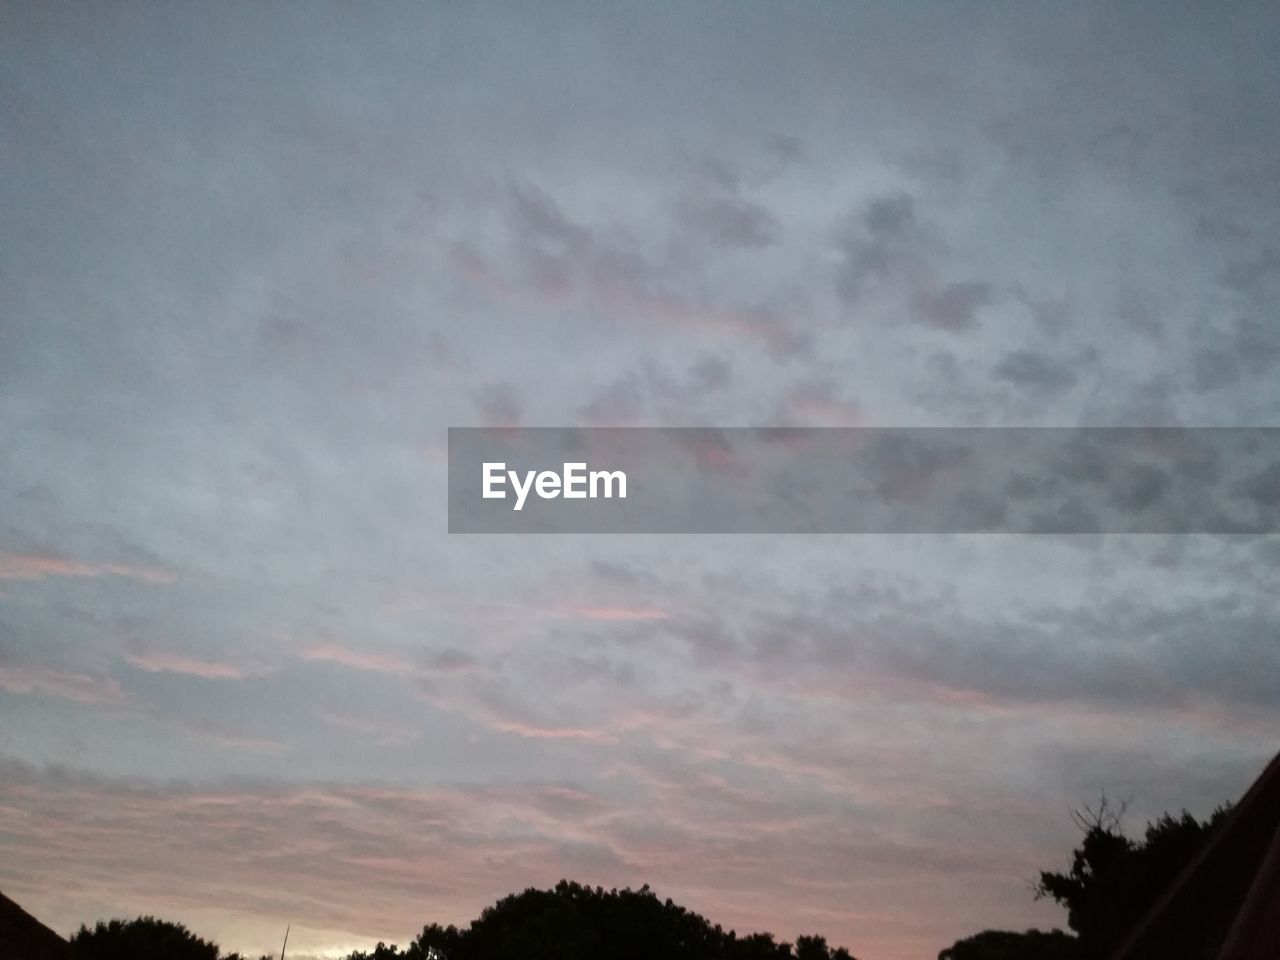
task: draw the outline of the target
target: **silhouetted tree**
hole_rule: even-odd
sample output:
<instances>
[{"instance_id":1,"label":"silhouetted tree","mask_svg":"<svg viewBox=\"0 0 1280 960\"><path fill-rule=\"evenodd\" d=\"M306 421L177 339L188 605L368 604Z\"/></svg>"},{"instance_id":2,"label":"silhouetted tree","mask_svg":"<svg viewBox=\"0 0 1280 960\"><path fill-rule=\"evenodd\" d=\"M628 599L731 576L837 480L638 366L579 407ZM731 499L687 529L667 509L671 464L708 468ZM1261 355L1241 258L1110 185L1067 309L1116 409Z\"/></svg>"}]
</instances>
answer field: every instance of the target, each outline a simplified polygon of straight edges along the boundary
<instances>
[{"instance_id":1,"label":"silhouetted tree","mask_svg":"<svg viewBox=\"0 0 1280 960\"><path fill-rule=\"evenodd\" d=\"M798 936L795 946L795 960L852 960L848 951L841 947L833 949L828 946L823 936Z\"/></svg>"},{"instance_id":2,"label":"silhouetted tree","mask_svg":"<svg viewBox=\"0 0 1280 960\"><path fill-rule=\"evenodd\" d=\"M218 945L198 937L181 924L163 921L151 916L144 916L133 920L114 919L108 922L99 921L92 930L82 925L70 941L74 953L84 960L218 960Z\"/></svg>"},{"instance_id":3,"label":"silhouetted tree","mask_svg":"<svg viewBox=\"0 0 1280 960\"><path fill-rule=\"evenodd\" d=\"M1073 815L1085 836L1073 852L1070 868L1064 872L1041 872L1036 896L1051 898L1068 909L1068 925L1078 935L1084 956L1102 956L1110 952L1144 915L1158 897L1195 856L1228 811L1220 806L1207 821L1201 822L1185 810L1177 817L1167 814L1148 824L1141 840L1130 839L1121 829L1123 806L1116 810L1104 796L1096 808L1086 807Z\"/></svg>"},{"instance_id":4,"label":"silhouetted tree","mask_svg":"<svg viewBox=\"0 0 1280 960\"><path fill-rule=\"evenodd\" d=\"M1060 931L987 931L959 941L939 953L939 960L1098 960L1108 955L1142 918L1166 888L1191 861L1229 810L1219 807L1206 822L1199 821L1186 811L1175 817L1167 813L1147 825L1142 839L1134 840L1121 829L1125 805L1114 806L1104 795L1098 804L1072 812L1084 836L1072 853L1070 867L1064 872L1043 871L1035 888L1037 898L1051 898L1066 908L1072 937ZM1188 945L1188 956L1194 955L1194 945Z\"/></svg>"},{"instance_id":5,"label":"silhouetted tree","mask_svg":"<svg viewBox=\"0 0 1280 960\"><path fill-rule=\"evenodd\" d=\"M434 924L425 927L417 940L402 952L379 943L373 954L352 953L351 960L606 960L854 960L844 948L830 949L822 937L800 937L795 949L765 933L741 937L668 900L662 901L646 886L638 890L605 890L562 881L552 890L531 889L504 898L486 909L466 930Z\"/></svg>"},{"instance_id":6,"label":"silhouetted tree","mask_svg":"<svg viewBox=\"0 0 1280 960\"><path fill-rule=\"evenodd\" d=\"M398 946L387 946L384 942L379 942L372 952L357 951L350 954L348 960L402 960L410 955L399 950Z\"/></svg>"},{"instance_id":7,"label":"silhouetted tree","mask_svg":"<svg viewBox=\"0 0 1280 960\"><path fill-rule=\"evenodd\" d=\"M1080 960L1079 945L1077 939L1059 930L1048 932L1029 930L1024 933L988 930L957 942L939 953L938 960Z\"/></svg>"}]
</instances>

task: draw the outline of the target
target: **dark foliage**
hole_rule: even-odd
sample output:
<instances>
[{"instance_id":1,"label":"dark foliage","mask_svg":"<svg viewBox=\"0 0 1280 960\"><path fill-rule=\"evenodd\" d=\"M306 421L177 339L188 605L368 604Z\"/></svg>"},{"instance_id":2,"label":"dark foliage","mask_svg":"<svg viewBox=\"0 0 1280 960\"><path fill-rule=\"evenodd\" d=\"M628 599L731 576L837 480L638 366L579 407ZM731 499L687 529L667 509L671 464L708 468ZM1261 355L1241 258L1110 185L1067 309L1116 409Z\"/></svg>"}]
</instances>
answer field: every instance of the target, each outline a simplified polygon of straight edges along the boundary
<instances>
[{"instance_id":1,"label":"dark foliage","mask_svg":"<svg viewBox=\"0 0 1280 960\"><path fill-rule=\"evenodd\" d=\"M822 936L799 937L794 947L764 932L741 937L668 900L662 901L646 886L638 890L605 890L562 881L552 891L531 889L506 897L484 911L467 929L427 925L415 942L403 951L380 944L373 952L352 954L348 960L583 960L652 960L655 956L668 960L854 960L845 948L830 948Z\"/></svg>"},{"instance_id":2,"label":"dark foliage","mask_svg":"<svg viewBox=\"0 0 1280 960\"><path fill-rule=\"evenodd\" d=\"M1096 807L1086 807L1073 814L1084 836L1072 854L1069 868L1062 872L1043 871L1035 888L1037 898L1050 897L1068 910L1068 925L1075 936L1058 931L986 931L957 942L939 954L939 960L1098 960L1111 952L1149 910L1159 896L1191 862L1228 811L1219 807L1208 821L1200 822L1184 810L1178 817L1167 814L1148 824L1141 840L1126 836L1121 827L1124 807L1114 808L1104 796Z\"/></svg>"},{"instance_id":3,"label":"dark foliage","mask_svg":"<svg viewBox=\"0 0 1280 960\"><path fill-rule=\"evenodd\" d=\"M1048 932L1029 930L1024 933L988 930L957 942L939 953L938 960L1082 960L1077 939L1059 930Z\"/></svg>"},{"instance_id":4,"label":"dark foliage","mask_svg":"<svg viewBox=\"0 0 1280 960\"><path fill-rule=\"evenodd\" d=\"M1154 904L1156 899L1196 855L1228 810L1219 807L1208 821L1200 822L1185 810L1177 817L1167 814L1148 824L1141 840L1129 839L1120 828L1121 811L1110 810L1105 797L1098 807L1076 813L1076 819L1085 833L1081 844L1073 852L1071 864L1066 872L1041 872L1036 896L1052 898L1068 910L1068 925L1077 934L1084 956L1106 956Z\"/></svg>"},{"instance_id":5,"label":"dark foliage","mask_svg":"<svg viewBox=\"0 0 1280 960\"><path fill-rule=\"evenodd\" d=\"M83 925L70 941L74 954L84 960L218 960L219 951L217 945L199 938L182 925L147 916L125 921L117 919L106 922L99 921L92 930Z\"/></svg>"}]
</instances>

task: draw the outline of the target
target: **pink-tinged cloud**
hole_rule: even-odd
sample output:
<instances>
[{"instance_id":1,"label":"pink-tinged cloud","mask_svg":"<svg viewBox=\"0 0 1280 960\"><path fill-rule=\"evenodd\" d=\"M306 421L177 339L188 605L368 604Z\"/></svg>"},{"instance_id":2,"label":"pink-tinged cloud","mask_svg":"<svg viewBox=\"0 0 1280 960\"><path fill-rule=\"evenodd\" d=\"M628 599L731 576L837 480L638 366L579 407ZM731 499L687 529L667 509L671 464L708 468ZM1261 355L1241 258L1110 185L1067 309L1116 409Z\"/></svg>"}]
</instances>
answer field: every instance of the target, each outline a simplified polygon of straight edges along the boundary
<instances>
[{"instance_id":1,"label":"pink-tinged cloud","mask_svg":"<svg viewBox=\"0 0 1280 960\"><path fill-rule=\"evenodd\" d=\"M784 410L787 420L807 426L852 428L861 425L862 417L858 407L836 396L833 388L827 384L803 384L789 391L784 402Z\"/></svg>"},{"instance_id":2,"label":"pink-tinged cloud","mask_svg":"<svg viewBox=\"0 0 1280 960\"><path fill-rule=\"evenodd\" d=\"M535 740L559 740L611 744L617 742L617 737L600 726L598 722L593 725L561 722L542 716L536 711L513 699L509 701L504 693L498 690L477 690L425 681L420 687L423 698L436 708L461 715L489 730Z\"/></svg>"},{"instance_id":3,"label":"pink-tinged cloud","mask_svg":"<svg viewBox=\"0 0 1280 960\"><path fill-rule=\"evenodd\" d=\"M300 656L305 661L332 664L369 672L403 675L414 671L413 665L406 659L396 654L387 652L354 650L339 644L329 643L312 645L301 651Z\"/></svg>"},{"instance_id":4,"label":"pink-tinged cloud","mask_svg":"<svg viewBox=\"0 0 1280 960\"><path fill-rule=\"evenodd\" d=\"M75 578L96 578L104 576L113 576L132 579L151 584L171 584L177 581L176 574L162 568L151 566L110 563L91 564L47 554L30 554L0 553L0 580L25 581L36 581L52 577Z\"/></svg>"},{"instance_id":5,"label":"pink-tinged cloud","mask_svg":"<svg viewBox=\"0 0 1280 960\"><path fill-rule=\"evenodd\" d=\"M131 666L149 673L173 673L213 680L224 679L242 679L247 677L264 675L262 668L252 669L247 666L233 663L186 656L178 653L154 650L127 653L124 658Z\"/></svg>"},{"instance_id":6,"label":"pink-tinged cloud","mask_svg":"<svg viewBox=\"0 0 1280 960\"><path fill-rule=\"evenodd\" d=\"M490 715L489 725L492 729L530 739L559 740L571 740L602 743L616 743L616 736L599 730L583 727L541 725L534 723L502 718Z\"/></svg>"},{"instance_id":7,"label":"pink-tinged cloud","mask_svg":"<svg viewBox=\"0 0 1280 960\"><path fill-rule=\"evenodd\" d=\"M604 605L570 605L557 609L561 613L569 617L593 621L612 621L633 622L660 621L668 619L668 612L655 606Z\"/></svg>"},{"instance_id":8,"label":"pink-tinged cloud","mask_svg":"<svg viewBox=\"0 0 1280 960\"><path fill-rule=\"evenodd\" d=\"M102 705L113 705L122 702L123 696L120 686L115 679L108 676L98 676L46 666L5 663L0 662L0 689L12 694L44 696L80 703Z\"/></svg>"},{"instance_id":9,"label":"pink-tinged cloud","mask_svg":"<svg viewBox=\"0 0 1280 960\"><path fill-rule=\"evenodd\" d=\"M477 252L461 248L454 251L451 261L458 274L496 299L507 301L518 300L520 293L559 308L574 301L595 309L636 320L650 320L674 327L752 340L763 344L776 357L789 357L803 352L809 347L806 338L790 329L769 311L762 309L733 309L687 301L672 295L652 292L640 279L626 276L614 270L588 267L575 276L566 268L535 260L531 278L523 284L516 284L503 277Z\"/></svg>"}]
</instances>

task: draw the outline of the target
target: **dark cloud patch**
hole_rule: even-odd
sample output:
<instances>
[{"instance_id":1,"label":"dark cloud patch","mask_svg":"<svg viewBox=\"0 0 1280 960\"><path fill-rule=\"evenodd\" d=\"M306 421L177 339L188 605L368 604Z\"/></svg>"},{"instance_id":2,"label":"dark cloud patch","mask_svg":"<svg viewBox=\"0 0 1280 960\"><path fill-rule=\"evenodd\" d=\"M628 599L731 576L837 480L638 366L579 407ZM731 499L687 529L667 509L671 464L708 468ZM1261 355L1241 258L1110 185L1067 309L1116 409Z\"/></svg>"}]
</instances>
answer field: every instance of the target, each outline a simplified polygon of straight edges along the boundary
<instances>
[{"instance_id":1,"label":"dark cloud patch","mask_svg":"<svg viewBox=\"0 0 1280 960\"><path fill-rule=\"evenodd\" d=\"M891 503L909 502L924 499L933 485L950 469L964 464L973 452L962 443L932 442L937 438L917 438L905 432L878 435L863 456L866 472L878 498Z\"/></svg>"},{"instance_id":2,"label":"dark cloud patch","mask_svg":"<svg viewBox=\"0 0 1280 960\"><path fill-rule=\"evenodd\" d=\"M1280 325L1273 321L1269 323L1250 317L1237 319L1232 333L1233 343L1242 367L1251 374L1260 375L1268 372L1280 362Z\"/></svg>"},{"instance_id":3,"label":"dark cloud patch","mask_svg":"<svg viewBox=\"0 0 1280 960\"><path fill-rule=\"evenodd\" d=\"M624 426L633 424L640 419L645 403L644 392L639 375L632 373L615 380L594 394L591 398L578 412L579 419L585 426Z\"/></svg>"},{"instance_id":4,"label":"dark cloud patch","mask_svg":"<svg viewBox=\"0 0 1280 960\"><path fill-rule=\"evenodd\" d=\"M1232 385L1240 380L1241 370L1239 360L1233 351L1222 349L1209 349L1195 353L1192 362L1193 377L1196 387L1203 391L1221 389Z\"/></svg>"},{"instance_id":5,"label":"dark cloud patch","mask_svg":"<svg viewBox=\"0 0 1280 960\"><path fill-rule=\"evenodd\" d=\"M432 654L426 661L427 668L432 672L447 673L456 673L469 671L475 669L478 665L477 659L471 654L460 649L450 648Z\"/></svg>"},{"instance_id":6,"label":"dark cloud patch","mask_svg":"<svg viewBox=\"0 0 1280 960\"><path fill-rule=\"evenodd\" d=\"M508 187L512 215L511 223L519 235L538 242L560 244L567 250L578 251L586 249L592 243L589 231L569 219L549 195L528 183L511 182Z\"/></svg>"},{"instance_id":7,"label":"dark cloud patch","mask_svg":"<svg viewBox=\"0 0 1280 960\"><path fill-rule=\"evenodd\" d=\"M1111 503L1123 511L1130 513L1143 511L1157 504L1168 492L1172 483L1166 472L1150 464L1139 464L1124 470L1117 478L1111 490L1110 499Z\"/></svg>"},{"instance_id":8,"label":"dark cloud patch","mask_svg":"<svg viewBox=\"0 0 1280 960\"><path fill-rule=\"evenodd\" d=\"M918 230L919 226L915 215L914 201L910 195L903 193L875 199L867 207L862 217L863 224L871 237L883 241L905 239Z\"/></svg>"},{"instance_id":9,"label":"dark cloud patch","mask_svg":"<svg viewBox=\"0 0 1280 960\"><path fill-rule=\"evenodd\" d=\"M522 407L514 390L508 383L490 383L477 390L474 397L475 407L486 425L506 427L519 425L522 417Z\"/></svg>"},{"instance_id":10,"label":"dark cloud patch","mask_svg":"<svg viewBox=\"0 0 1280 960\"><path fill-rule=\"evenodd\" d=\"M1196 237L1202 240L1218 242L1238 242L1250 239L1253 235L1252 231L1236 222L1225 218L1202 213L1196 220L1194 229Z\"/></svg>"},{"instance_id":11,"label":"dark cloud patch","mask_svg":"<svg viewBox=\"0 0 1280 960\"><path fill-rule=\"evenodd\" d=\"M1197 389L1203 391L1221 390L1234 386L1249 377L1263 376L1273 369L1280 360L1280 329L1249 317L1238 318L1228 329L1213 328L1205 325L1197 329L1194 338L1198 345L1191 358L1193 380Z\"/></svg>"},{"instance_id":12,"label":"dark cloud patch","mask_svg":"<svg viewBox=\"0 0 1280 960\"><path fill-rule=\"evenodd\" d=\"M1149 377L1132 387L1123 387L1116 398L1105 402L1095 399L1086 406L1082 418L1086 422L1114 425L1151 427L1179 426L1184 420L1180 407L1180 382L1172 374L1160 373Z\"/></svg>"},{"instance_id":13,"label":"dark cloud patch","mask_svg":"<svg viewBox=\"0 0 1280 960\"><path fill-rule=\"evenodd\" d=\"M662 586L663 582L657 573L650 569L623 562L606 560L594 560L588 565L592 576L608 585L639 588L650 590Z\"/></svg>"},{"instance_id":14,"label":"dark cloud patch","mask_svg":"<svg viewBox=\"0 0 1280 960\"><path fill-rule=\"evenodd\" d=\"M1221 275L1222 284L1233 291L1250 296L1259 296L1271 288L1280 276L1280 253L1268 249L1260 252L1251 257L1231 262L1223 271Z\"/></svg>"},{"instance_id":15,"label":"dark cloud patch","mask_svg":"<svg viewBox=\"0 0 1280 960\"><path fill-rule=\"evenodd\" d=\"M1091 510L1080 497L1072 497L1048 509L1032 510L1026 525L1027 531L1034 534L1053 533L1067 530L1081 534L1094 534L1102 532L1102 524L1096 513Z\"/></svg>"},{"instance_id":16,"label":"dark cloud patch","mask_svg":"<svg viewBox=\"0 0 1280 960\"><path fill-rule=\"evenodd\" d=\"M1241 491L1256 504L1269 511L1280 512L1280 462L1275 462L1258 471L1241 485Z\"/></svg>"},{"instance_id":17,"label":"dark cloud patch","mask_svg":"<svg viewBox=\"0 0 1280 960\"><path fill-rule=\"evenodd\" d=\"M731 194L737 194L743 180L741 172L735 164L721 157L702 155L693 159L689 165L694 177L704 184Z\"/></svg>"},{"instance_id":18,"label":"dark cloud patch","mask_svg":"<svg viewBox=\"0 0 1280 960\"><path fill-rule=\"evenodd\" d=\"M856 215L840 243L843 262L836 280L837 293L849 306L860 300L869 284L884 282L920 258L929 244L927 234L918 220L913 198L904 192L874 198Z\"/></svg>"},{"instance_id":19,"label":"dark cloud patch","mask_svg":"<svg viewBox=\"0 0 1280 960\"><path fill-rule=\"evenodd\" d=\"M1121 293L1116 309L1116 317L1126 328L1152 340L1160 340L1164 334L1164 326L1157 311L1147 298L1136 290L1130 288Z\"/></svg>"},{"instance_id":20,"label":"dark cloud patch","mask_svg":"<svg viewBox=\"0 0 1280 960\"><path fill-rule=\"evenodd\" d=\"M819 688L833 694L844 685L894 677L912 678L933 688L976 693L1007 703L1083 703L1137 711L1175 709L1207 701L1223 707L1273 711L1280 700L1280 649L1271 642L1275 622L1249 609L1207 609L1185 603L1166 610L1109 602L1082 609L1044 609L1003 620L982 620L948 608L931 618L920 615L922 607L888 591L862 592L833 592L818 611L765 614L742 625L743 641L734 651L766 668L783 661L799 665L796 672L824 678Z\"/></svg>"},{"instance_id":21,"label":"dark cloud patch","mask_svg":"<svg viewBox=\"0 0 1280 960\"><path fill-rule=\"evenodd\" d=\"M628 243L623 231L596 231L570 217L553 197L533 184L513 181L507 185L508 221L515 243L514 252L523 265L527 283L549 300L560 301L577 294L608 302L638 298L652 286L656 275L654 268L634 245Z\"/></svg>"},{"instance_id":22,"label":"dark cloud patch","mask_svg":"<svg viewBox=\"0 0 1280 960\"><path fill-rule=\"evenodd\" d=\"M785 134L775 134L767 139L767 147L778 159L785 163L790 163L799 160L803 154L803 142L799 136Z\"/></svg>"},{"instance_id":23,"label":"dark cloud patch","mask_svg":"<svg viewBox=\"0 0 1280 960\"><path fill-rule=\"evenodd\" d=\"M722 301L700 289L690 290L689 274L645 247L626 224L587 225L570 217L552 196L529 184L510 183L507 190L506 220L510 236L505 256L514 264L509 269L496 268L497 256L481 257L467 244L455 244L454 266L463 276L505 301L532 293L542 304L590 310L605 317L684 331L691 336L714 336L744 339L763 345L773 359L783 362L812 351L813 339L808 332L796 330L773 296L747 303ZM715 229L723 229L748 246L766 237L769 217L733 195L711 201L701 212L710 210ZM695 263L705 262L708 251L694 251Z\"/></svg>"},{"instance_id":24,"label":"dark cloud patch","mask_svg":"<svg viewBox=\"0 0 1280 960\"><path fill-rule=\"evenodd\" d=\"M1051 336L1058 336L1070 327L1073 311L1070 302L1064 299L1041 299L1032 297L1019 289L1018 297L1027 307L1038 327Z\"/></svg>"},{"instance_id":25,"label":"dark cloud patch","mask_svg":"<svg viewBox=\"0 0 1280 960\"><path fill-rule=\"evenodd\" d=\"M731 663L741 655L739 643L728 625L714 618L701 618L688 622L676 622L669 625L671 632L687 645L688 650L697 664L704 667L715 667Z\"/></svg>"},{"instance_id":26,"label":"dark cloud patch","mask_svg":"<svg viewBox=\"0 0 1280 960\"><path fill-rule=\"evenodd\" d=\"M703 353L689 369L688 377L691 390L696 393L704 393L722 390L731 384L733 377L733 366L721 356Z\"/></svg>"},{"instance_id":27,"label":"dark cloud patch","mask_svg":"<svg viewBox=\"0 0 1280 960\"><path fill-rule=\"evenodd\" d=\"M719 245L727 247L761 248L775 245L781 241L783 234L782 224L767 210L758 204L739 198L699 198L689 200L682 204L679 211L680 221Z\"/></svg>"},{"instance_id":28,"label":"dark cloud patch","mask_svg":"<svg viewBox=\"0 0 1280 960\"><path fill-rule=\"evenodd\" d=\"M992 301L992 288L988 282L950 282L938 292L918 297L915 304L915 315L924 323L932 327L951 332L966 332L977 326L977 311Z\"/></svg>"},{"instance_id":29,"label":"dark cloud patch","mask_svg":"<svg viewBox=\"0 0 1280 960\"><path fill-rule=\"evenodd\" d=\"M1073 386L1077 380L1068 363L1055 360L1043 354L1027 350L1021 350L1008 353L994 371L997 378L1035 392L1047 394L1059 393Z\"/></svg>"}]
</instances>

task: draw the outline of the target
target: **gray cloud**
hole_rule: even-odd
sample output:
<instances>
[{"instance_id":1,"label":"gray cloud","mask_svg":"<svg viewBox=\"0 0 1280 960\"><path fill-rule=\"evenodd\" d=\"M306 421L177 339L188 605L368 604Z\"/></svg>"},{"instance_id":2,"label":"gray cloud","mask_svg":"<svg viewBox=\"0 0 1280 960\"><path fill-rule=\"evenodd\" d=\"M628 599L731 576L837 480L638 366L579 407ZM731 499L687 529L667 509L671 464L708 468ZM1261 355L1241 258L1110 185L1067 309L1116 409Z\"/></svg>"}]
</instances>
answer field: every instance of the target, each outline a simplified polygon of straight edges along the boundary
<instances>
[{"instance_id":1,"label":"gray cloud","mask_svg":"<svg viewBox=\"0 0 1280 960\"><path fill-rule=\"evenodd\" d=\"M494 383L483 386L476 392L475 403L478 412L485 423L494 426L513 426L520 423L522 416L521 405L512 387L506 384Z\"/></svg>"},{"instance_id":2,"label":"gray cloud","mask_svg":"<svg viewBox=\"0 0 1280 960\"><path fill-rule=\"evenodd\" d=\"M996 376L1013 384L1036 392L1053 393L1068 389L1075 383L1076 378L1069 365L1063 362L1054 360L1043 354L1027 350L1019 350L1007 354L994 371Z\"/></svg>"},{"instance_id":3,"label":"gray cloud","mask_svg":"<svg viewBox=\"0 0 1280 960\"><path fill-rule=\"evenodd\" d=\"M860 299L870 283L884 283L896 273L909 269L930 248L930 237L916 219L914 200L908 194L899 193L871 199L858 214L841 245L844 262L837 280L837 292L850 306Z\"/></svg>"},{"instance_id":4,"label":"gray cloud","mask_svg":"<svg viewBox=\"0 0 1280 960\"><path fill-rule=\"evenodd\" d=\"M916 309L922 321L934 327L951 332L962 332L973 328L977 323L976 311L991 302L991 287L989 283L968 281L945 284L937 293L922 295L916 302Z\"/></svg>"},{"instance_id":5,"label":"gray cloud","mask_svg":"<svg viewBox=\"0 0 1280 960\"><path fill-rule=\"evenodd\" d=\"M782 240L782 228L777 219L761 206L739 198L699 198L688 201L681 209L680 216L682 221L694 229L704 233L714 241L732 247L759 248L775 245Z\"/></svg>"}]
</instances>

